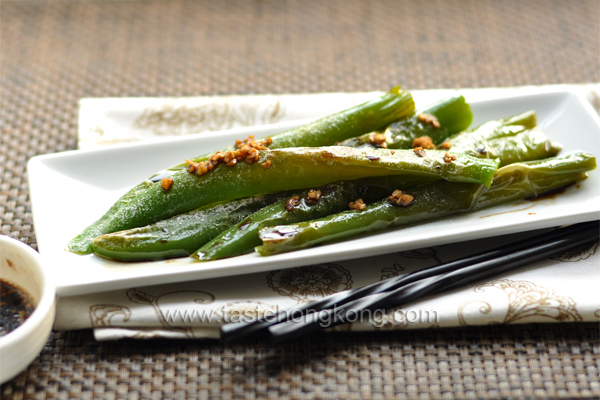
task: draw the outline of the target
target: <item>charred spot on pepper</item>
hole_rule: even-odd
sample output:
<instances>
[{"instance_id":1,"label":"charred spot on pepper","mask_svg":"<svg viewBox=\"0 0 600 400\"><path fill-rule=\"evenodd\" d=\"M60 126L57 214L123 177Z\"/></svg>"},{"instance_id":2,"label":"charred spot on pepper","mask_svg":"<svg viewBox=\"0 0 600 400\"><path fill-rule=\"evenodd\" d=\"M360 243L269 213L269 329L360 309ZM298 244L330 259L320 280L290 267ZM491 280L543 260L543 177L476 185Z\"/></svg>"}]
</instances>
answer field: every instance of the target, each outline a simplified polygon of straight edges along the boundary
<instances>
[{"instance_id":1,"label":"charred spot on pepper","mask_svg":"<svg viewBox=\"0 0 600 400\"><path fill-rule=\"evenodd\" d=\"M163 178L161 181L161 187L164 192L168 192L171 188L173 184L173 179L172 179L168 177L167 178Z\"/></svg>"},{"instance_id":2,"label":"charred spot on pepper","mask_svg":"<svg viewBox=\"0 0 600 400\"><path fill-rule=\"evenodd\" d=\"M418 120L423 123L427 125L431 125L435 128L437 129L441 126L438 120L434 115L423 113L422 113L418 115Z\"/></svg>"},{"instance_id":3,"label":"charred spot on pepper","mask_svg":"<svg viewBox=\"0 0 600 400\"><path fill-rule=\"evenodd\" d=\"M485 145L481 144L477 146L476 151L480 154L484 155L487 154L487 150Z\"/></svg>"},{"instance_id":4,"label":"charred spot on pepper","mask_svg":"<svg viewBox=\"0 0 600 400\"><path fill-rule=\"evenodd\" d=\"M285 207L286 211L290 212L300 204L300 200L299 196L294 196L287 200L286 204L285 202Z\"/></svg>"},{"instance_id":5,"label":"charred spot on pepper","mask_svg":"<svg viewBox=\"0 0 600 400\"><path fill-rule=\"evenodd\" d=\"M412 205L414 201L414 196L407 193L405 193L400 190L396 189L388 198L390 202L393 206L400 207L406 207Z\"/></svg>"},{"instance_id":6,"label":"charred spot on pepper","mask_svg":"<svg viewBox=\"0 0 600 400\"><path fill-rule=\"evenodd\" d=\"M429 136L423 136L414 139L411 146L412 148L431 149L435 148L435 146L432 140Z\"/></svg>"},{"instance_id":7,"label":"charred spot on pepper","mask_svg":"<svg viewBox=\"0 0 600 400\"><path fill-rule=\"evenodd\" d=\"M380 160L380 157L378 156L369 154L368 156L367 154L367 159L370 161L376 161Z\"/></svg>"},{"instance_id":8,"label":"charred spot on pepper","mask_svg":"<svg viewBox=\"0 0 600 400\"><path fill-rule=\"evenodd\" d=\"M315 190L311 189L308 193L306 199L305 199L308 204L314 204L318 203L322 196L322 191L320 190Z\"/></svg>"},{"instance_id":9,"label":"charred spot on pepper","mask_svg":"<svg viewBox=\"0 0 600 400\"><path fill-rule=\"evenodd\" d=\"M427 155L422 147L417 147L413 149L413 151L417 156L421 157L425 157Z\"/></svg>"},{"instance_id":10,"label":"charred spot on pepper","mask_svg":"<svg viewBox=\"0 0 600 400\"><path fill-rule=\"evenodd\" d=\"M361 211L365 209L366 207L366 205L362 199L363 198L359 198L353 202L350 202L348 206L350 210L356 210Z\"/></svg>"}]
</instances>

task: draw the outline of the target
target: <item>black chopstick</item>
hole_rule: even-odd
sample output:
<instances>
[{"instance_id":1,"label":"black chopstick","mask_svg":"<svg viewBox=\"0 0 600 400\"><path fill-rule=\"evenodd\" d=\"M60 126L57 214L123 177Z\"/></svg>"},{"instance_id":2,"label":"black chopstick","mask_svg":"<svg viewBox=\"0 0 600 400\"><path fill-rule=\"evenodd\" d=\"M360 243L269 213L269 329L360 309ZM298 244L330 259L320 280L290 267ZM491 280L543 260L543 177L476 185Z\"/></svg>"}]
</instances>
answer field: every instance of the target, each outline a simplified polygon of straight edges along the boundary
<instances>
[{"instance_id":1,"label":"black chopstick","mask_svg":"<svg viewBox=\"0 0 600 400\"><path fill-rule=\"evenodd\" d=\"M600 227L598 220L555 230L520 243L515 246L507 245L466 259L479 258L478 262L449 271L447 264L412 274L421 276L419 280L401 278L397 281L404 280L404 284L396 285L397 289L361 298L337 307L327 309L308 315L301 319L291 320L271 325L269 331L273 341L277 343L292 339L306 334L354 320L358 314L367 310L386 309L399 306L435 293L439 293L457 288L550 256L598 240ZM493 258L486 258L483 254L495 254ZM438 274L433 274L434 269L438 269ZM506 248L514 250L506 253Z\"/></svg>"},{"instance_id":2,"label":"black chopstick","mask_svg":"<svg viewBox=\"0 0 600 400\"><path fill-rule=\"evenodd\" d=\"M335 294L318 301L297 307L288 309L263 319L258 319L250 322L232 323L221 326L221 339L227 343L242 340L248 340L268 334L268 327L287 321L292 318L296 319L311 313L338 307L358 299L374 294L386 292L425 278L453 271L463 267L517 252L523 249L565 236L571 235L588 226L599 226L597 221L560 228L516 243L512 243L451 262L395 277L360 288Z\"/></svg>"}]
</instances>

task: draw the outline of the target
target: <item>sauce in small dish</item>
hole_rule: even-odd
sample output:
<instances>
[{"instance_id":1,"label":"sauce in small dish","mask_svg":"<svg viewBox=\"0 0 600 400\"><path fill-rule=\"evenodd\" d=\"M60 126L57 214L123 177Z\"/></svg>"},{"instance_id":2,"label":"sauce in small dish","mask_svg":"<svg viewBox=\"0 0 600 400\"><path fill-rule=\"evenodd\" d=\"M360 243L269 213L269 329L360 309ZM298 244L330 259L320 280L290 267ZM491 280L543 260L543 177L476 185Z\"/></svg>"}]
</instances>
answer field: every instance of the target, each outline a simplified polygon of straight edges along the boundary
<instances>
[{"instance_id":1,"label":"sauce in small dish","mask_svg":"<svg viewBox=\"0 0 600 400\"><path fill-rule=\"evenodd\" d=\"M33 303L29 295L27 294L21 289L2 280L0 280L0 337L4 336L17 328L30 316L34 309Z\"/></svg>"},{"instance_id":2,"label":"sauce in small dish","mask_svg":"<svg viewBox=\"0 0 600 400\"><path fill-rule=\"evenodd\" d=\"M44 347L51 332L55 315L55 287L49 275L48 269L44 267L43 259L38 252L23 242L4 235L0 235L0 385L13 378L26 368L38 355Z\"/></svg>"}]
</instances>

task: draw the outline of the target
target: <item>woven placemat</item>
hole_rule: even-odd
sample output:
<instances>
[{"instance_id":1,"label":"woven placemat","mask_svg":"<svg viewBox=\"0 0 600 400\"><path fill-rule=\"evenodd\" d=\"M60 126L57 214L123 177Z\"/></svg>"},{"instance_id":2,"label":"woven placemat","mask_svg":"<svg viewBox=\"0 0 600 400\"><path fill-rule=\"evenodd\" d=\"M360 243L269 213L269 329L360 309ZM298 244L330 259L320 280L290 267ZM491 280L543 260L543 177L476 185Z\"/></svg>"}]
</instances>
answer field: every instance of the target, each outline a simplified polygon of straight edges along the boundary
<instances>
[{"instance_id":1,"label":"woven placemat","mask_svg":"<svg viewBox=\"0 0 600 400\"><path fill-rule=\"evenodd\" d=\"M256 398L327 399L458 398L557 397L597 396L600 389L598 379L598 333L595 324L537 324L469 329L454 329L386 332L375 335L339 333L307 337L292 343L275 347L263 342L224 346L215 341L124 340L117 342L96 342L90 331L55 333L37 361L24 373L2 387L2 398L45 397L84 398L88 397L193 398Z\"/></svg>"},{"instance_id":2,"label":"woven placemat","mask_svg":"<svg viewBox=\"0 0 600 400\"><path fill-rule=\"evenodd\" d=\"M84 97L131 96L178 96L246 93L284 93L382 90L399 83L410 89L504 86L600 81L600 3L596 1L377 1L197 1L62 1L50 2L0 1L0 232L36 246L27 186L25 164L31 156L76 148L77 99ZM94 341L91 331L55 332L39 358L22 374L2 386L2 398L115 398L131 396L149 398L217 397L234 398L492 398L512 396L559 397L600 397L600 344L597 324L538 324L530 325L365 334L328 334L274 347L264 341L225 347L214 341L121 341L107 344Z\"/></svg>"}]
</instances>

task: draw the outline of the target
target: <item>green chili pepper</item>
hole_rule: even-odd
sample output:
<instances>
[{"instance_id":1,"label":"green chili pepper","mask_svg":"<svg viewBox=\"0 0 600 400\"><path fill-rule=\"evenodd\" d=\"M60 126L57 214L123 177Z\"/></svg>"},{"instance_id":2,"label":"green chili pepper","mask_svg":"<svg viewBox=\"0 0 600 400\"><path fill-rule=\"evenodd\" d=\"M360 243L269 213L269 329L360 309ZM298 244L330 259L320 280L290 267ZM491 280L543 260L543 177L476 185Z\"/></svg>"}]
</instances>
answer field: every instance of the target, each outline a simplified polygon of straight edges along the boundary
<instances>
[{"instance_id":1,"label":"green chili pepper","mask_svg":"<svg viewBox=\"0 0 600 400\"><path fill-rule=\"evenodd\" d=\"M404 177L391 176L364 180L340 182L313 189L300 192L295 196L278 201L255 212L234 226L221 233L212 240L204 245L191 256L202 260L213 260L252 252L255 247L262 243L258 235L259 230L265 227L300 222L318 218L340 212L348 208L349 203L360 198L366 202L381 198L398 185L411 186ZM321 193L318 201L309 199L309 191ZM289 207L290 203L297 195L298 203L295 207Z\"/></svg>"},{"instance_id":2,"label":"green chili pepper","mask_svg":"<svg viewBox=\"0 0 600 400\"><path fill-rule=\"evenodd\" d=\"M509 118L489 122L473 130L462 132L445 140L445 144L437 147L441 148L449 142L453 152L462 153L482 158L501 158L500 167L516 162L545 158L556 156L561 149L561 145L550 140L536 127L536 115L533 111L529 111Z\"/></svg>"},{"instance_id":3,"label":"green chili pepper","mask_svg":"<svg viewBox=\"0 0 600 400\"><path fill-rule=\"evenodd\" d=\"M265 228L259 231L263 244L255 249L261 256L269 255L296 250L368 232L378 231L389 227L410 224L458 213L472 211L510 201L539 195L544 192L556 189L571 183L585 179L585 172L596 168L595 157L586 153L576 153L567 156L535 161L512 164L498 170L495 176L493 185L488 189L481 185L439 181L412 189L408 192L414 199L405 206L395 206L387 199L372 204L362 211L346 211L320 219L294 224Z\"/></svg>"},{"instance_id":4,"label":"green chili pepper","mask_svg":"<svg viewBox=\"0 0 600 400\"><path fill-rule=\"evenodd\" d=\"M470 107L465 101L464 96L458 95L443 99L415 112L412 116L391 124L384 130L369 133L341 142L339 145L359 148L368 147L372 148L383 147L397 149L407 149L411 147L415 138L429 136L435 145L444 139L458 132L465 130L472 122L472 113ZM438 123L434 124L433 122L427 123L418 117L423 114L433 116ZM377 134L385 135L385 142L378 144L373 140Z\"/></svg>"},{"instance_id":5,"label":"green chili pepper","mask_svg":"<svg viewBox=\"0 0 600 400\"><path fill-rule=\"evenodd\" d=\"M585 172L596 169L596 160L593 155L583 152L574 152L562 156L526 162L510 164L499 169L495 175L492 186L488 189L483 189L473 209L480 209L490 207L502 202L515 200L524 198L540 196L546 192L565 186L571 183L585 179Z\"/></svg>"},{"instance_id":6,"label":"green chili pepper","mask_svg":"<svg viewBox=\"0 0 600 400\"><path fill-rule=\"evenodd\" d=\"M417 180L421 177L431 177L463 182L475 182L490 185L498 161L478 159L467 155L459 155L456 161L444 163L444 152L430 150L424 158L409 150L375 150L365 151L345 147L333 146L320 148L297 148L260 151L259 161L252 164L241 162L231 168L219 163L213 171L201 176L180 171L171 176L173 182L169 191L164 192L160 185L153 185L120 207L112 214L104 217L73 240L78 247L91 246L92 239L104 234L147 225L208 204L272 192L313 187L344 180L391 175L405 175L410 179ZM263 164L271 162L271 168L264 170Z\"/></svg>"},{"instance_id":7,"label":"green chili pepper","mask_svg":"<svg viewBox=\"0 0 600 400\"><path fill-rule=\"evenodd\" d=\"M200 260L211 260L239 255L250 252L261 243L257 232L263 227L304 221L318 218L347 209L349 202L357 199L358 194L356 188L348 182L343 182L323 186L315 190L311 189L312 193L318 193L318 200L309 200L309 190L301 191L297 195L288 197L265 207L242 220L236 225L222 232L191 255Z\"/></svg>"},{"instance_id":8,"label":"green chili pepper","mask_svg":"<svg viewBox=\"0 0 600 400\"><path fill-rule=\"evenodd\" d=\"M273 149L295 147L312 147L333 145L348 138L356 136L369 131L378 129L409 115L414 111L414 102L410 93L402 91L398 86L383 96L361 105L328 117L323 118L308 124L271 136L273 142L268 148Z\"/></svg>"},{"instance_id":9,"label":"green chili pepper","mask_svg":"<svg viewBox=\"0 0 600 400\"><path fill-rule=\"evenodd\" d=\"M265 206L283 198L288 198L292 193L281 192L272 194L261 195L235 200L230 202L211 204L158 222L154 224L100 236L92 240L94 253L106 258L124 261L151 260L188 256L201 246L223 231Z\"/></svg>"},{"instance_id":10,"label":"green chili pepper","mask_svg":"<svg viewBox=\"0 0 600 400\"><path fill-rule=\"evenodd\" d=\"M380 128L409 115L414 111L414 102L410 93L402 91L399 87L394 87L387 93L377 98L357 106L333 115L293 129L271 136L272 142L268 147L272 149L290 147L319 146L331 145L343 140ZM114 215L129 204L135 197L143 193L160 180L186 168L188 164L181 163L154 174L148 180L138 184L113 204L104 216L88 227L68 244L68 249L73 252L85 254L92 252L91 240L101 234L106 233L102 227L107 225ZM208 160L209 154L191 159L196 162Z\"/></svg>"},{"instance_id":11,"label":"green chili pepper","mask_svg":"<svg viewBox=\"0 0 600 400\"><path fill-rule=\"evenodd\" d=\"M268 206L247 217L244 221L222 233L198 250L193 256L201 260L212 260L251 252L253 248L261 244L258 234L259 230L265 227L280 225L286 225L323 217L345 210L349 202L359 198L368 201L381 199L398 187L409 189L406 182L397 182L397 177L387 177L387 181L381 181L381 178L371 179L367 182L352 182L352 187L345 186L345 190L338 190L339 201L327 198L323 200L322 207L307 208L311 212L286 212L284 200ZM549 141L539 130L527 130L513 137L508 137L490 140L489 145L488 157L500 158L501 165L550 157L556 155L558 148ZM371 189L371 196L364 193L366 188ZM362 194L356 194L357 189L361 189ZM480 153L474 152L476 156L482 157ZM302 192L301 197L307 195Z\"/></svg>"},{"instance_id":12,"label":"green chili pepper","mask_svg":"<svg viewBox=\"0 0 600 400\"><path fill-rule=\"evenodd\" d=\"M120 231L100 236L93 240L93 252L101 257L124 261L145 260L154 260L187 256L200 247L210 249L199 259L214 259L233 256L254 251L254 247L261 243L258 234L260 228L277 224L292 223L313 219L339 212L347 208L348 203L359 198L369 201L380 199L398 185L413 186L438 179L420 177L412 183L410 178L403 176L387 176L336 183L317 188L323 194L319 201L313 204L306 200L309 190L298 193L299 203L292 212L286 211L286 202L297 194L293 192L281 192L269 195L261 195L229 202L212 204L143 227Z\"/></svg>"},{"instance_id":13,"label":"green chili pepper","mask_svg":"<svg viewBox=\"0 0 600 400\"><path fill-rule=\"evenodd\" d=\"M466 152L481 145L485 148L486 141L514 136L526 130L535 128L537 124L537 118L534 111L527 111L527 112L514 116L508 118L490 121L474 129L461 132L447 138L442 142L446 143L449 142L453 151L458 152ZM443 148L444 144L440 144L437 148Z\"/></svg>"},{"instance_id":14,"label":"green chili pepper","mask_svg":"<svg viewBox=\"0 0 600 400\"><path fill-rule=\"evenodd\" d=\"M562 148L560 144L553 142L542 132L536 128L535 129L525 130L520 132L515 135L487 140L480 140L467 147L458 148L452 147L453 151L471 155L475 157L484 158L501 158L500 167L516 162L540 159L556 156Z\"/></svg>"},{"instance_id":15,"label":"green chili pepper","mask_svg":"<svg viewBox=\"0 0 600 400\"><path fill-rule=\"evenodd\" d=\"M101 236L94 240L94 252L105 257L124 260L160 259L170 257L187 255L200 248L197 252L197 258L205 260L229 257L250 252L261 243L257 232L262 228L270 226L290 224L319 218L345 210L349 202L361 198L367 202L379 200L393 191L397 187L408 189L412 185L403 177L389 176L334 184L320 189L324 195L317 206L308 206L305 202L306 192L298 193L300 200L300 207L294 212L287 212L284 205L291 195L281 201L268 205L251 215L240 213L234 214L240 218L234 221L228 213L223 213L224 206L219 205L213 210L209 205L184 214L187 227L182 226L182 217L176 216L145 227L123 231ZM475 146L467 150L472 155L480 157L499 158L502 165L514 162L534 160L554 156L558 148L539 131L535 129L524 131L512 136L498 138L487 141L488 151L484 155L474 150ZM207 215L210 211L211 226L206 226ZM243 221L232 228L228 228L246 217ZM425 184L420 180L414 184ZM337 197L330 196L335 192ZM219 226L219 221L225 222Z\"/></svg>"},{"instance_id":16,"label":"green chili pepper","mask_svg":"<svg viewBox=\"0 0 600 400\"><path fill-rule=\"evenodd\" d=\"M556 154L558 147L545 138L540 131L533 132L523 131L524 127L510 125L514 124L535 125L535 113L529 112L517 116L485 124L472 133L464 132L464 136L476 141L475 144L468 145L467 139L459 141L464 146L458 150L476 157L485 158L501 158L501 166L513 162L549 157ZM173 234L162 232L162 227L158 230L152 225L142 228L138 228L133 232L114 233L123 237L114 239L123 242L127 238L127 250L118 248L116 243L111 243L111 254L106 250L107 244L97 244L94 251L106 257L132 260L137 259L157 259L187 254L201 246L207 237L201 234L195 235L192 230L186 230L187 235L179 234L176 240ZM121 199L122 203L128 202L152 184L146 181L137 186ZM397 178L391 177L391 182L384 182L381 186L371 179L361 187L382 187L388 190L396 185ZM169 226L170 232L179 231L177 220L171 221L166 220L164 224ZM116 202L107 214L114 213L122 204ZM225 221L230 221L230 216L224 215L220 217ZM162 240L166 240L169 245L162 244L155 246ZM485 152L480 151L484 142L487 147ZM200 221L204 212L200 211L197 215ZM502 130L505 126L512 126L509 130ZM422 111L424 112L433 111L434 107ZM510 139L501 136L516 135ZM216 215L212 215L215 221L219 220ZM295 220L291 220L286 223L300 222ZM389 178L377 178L381 181ZM452 105L452 100L445 100ZM258 233L254 239L258 241ZM202 232L203 228L197 227ZM491 137L496 139L487 140ZM246 234L251 234L246 230ZM159 177L168 175L163 174Z\"/></svg>"},{"instance_id":17,"label":"green chili pepper","mask_svg":"<svg viewBox=\"0 0 600 400\"><path fill-rule=\"evenodd\" d=\"M297 193L285 192L255 196L223 203L210 204L185 213L174 216L143 227L120 231L100 236L93 240L93 252L105 258L126 261L154 260L187 256L202 246L211 249L212 259L232 256L253 251L254 247L261 243L258 234L259 228L276 224L291 223L314 219L344 210L349 202L361 198L370 201L381 198L393 188L399 185L410 185L409 179L403 176L384 177L336 183L317 188L322 195L318 202L306 201L309 189L299 193L299 203L291 213L286 210L286 203ZM419 178L417 183L427 182L427 178ZM259 221L261 214L268 222ZM252 227L247 221L254 221ZM252 244L243 247L245 242Z\"/></svg>"},{"instance_id":18,"label":"green chili pepper","mask_svg":"<svg viewBox=\"0 0 600 400\"><path fill-rule=\"evenodd\" d=\"M393 176L382 182L381 178L371 179L366 182L352 182L354 190L346 190L338 195L344 200L335 203L335 207L331 207L328 211L323 210L323 215L317 215L322 209L314 210L315 214L303 213L286 213L284 206L285 200L266 207L249 216L237 226L230 228L205 245L195 253L200 260L212 260L251 252L253 248L261 244L258 234L259 230L265 227L280 225L286 225L323 217L345 210L349 202L360 197L367 202L380 199L389 194L397 187L409 189L405 182L397 182L397 178ZM499 158L501 165L534 160L555 156L561 146L551 143L541 131L536 129L524 131L514 136L493 139L487 142L489 151L485 155L489 158ZM479 152L472 151L472 155L483 157ZM361 189L361 193L355 193L357 189ZM368 195L364 190L371 190Z\"/></svg>"}]
</instances>

